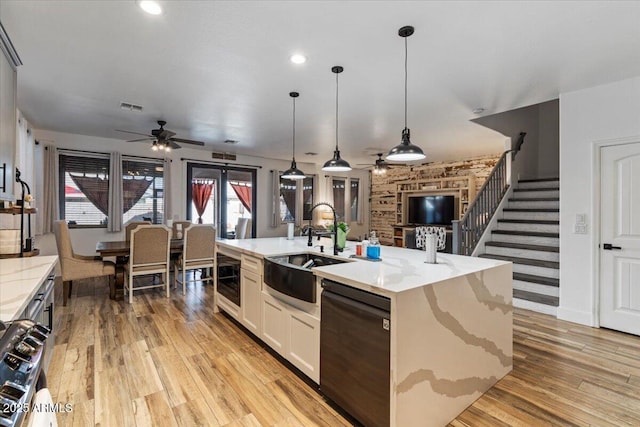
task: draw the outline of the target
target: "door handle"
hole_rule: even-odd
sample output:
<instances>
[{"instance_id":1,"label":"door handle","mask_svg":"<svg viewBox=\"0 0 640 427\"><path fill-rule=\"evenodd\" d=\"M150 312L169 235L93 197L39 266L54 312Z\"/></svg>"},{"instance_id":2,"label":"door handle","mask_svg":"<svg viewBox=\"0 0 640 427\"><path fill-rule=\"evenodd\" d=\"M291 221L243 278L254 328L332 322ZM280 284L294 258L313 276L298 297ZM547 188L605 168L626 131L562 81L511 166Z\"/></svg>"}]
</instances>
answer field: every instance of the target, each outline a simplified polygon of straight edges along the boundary
<instances>
[{"instance_id":1,"label":"door handle","mask_svg":"<svg viewBox=\"0 0 640 427\"><path fill-rule=\"evenodd\" d=\"M620 250L623 248L618 246L613 246L613 245L608 243L604 243L603 245L603 249L606 250Z\"/></svg>"}]
</instances>

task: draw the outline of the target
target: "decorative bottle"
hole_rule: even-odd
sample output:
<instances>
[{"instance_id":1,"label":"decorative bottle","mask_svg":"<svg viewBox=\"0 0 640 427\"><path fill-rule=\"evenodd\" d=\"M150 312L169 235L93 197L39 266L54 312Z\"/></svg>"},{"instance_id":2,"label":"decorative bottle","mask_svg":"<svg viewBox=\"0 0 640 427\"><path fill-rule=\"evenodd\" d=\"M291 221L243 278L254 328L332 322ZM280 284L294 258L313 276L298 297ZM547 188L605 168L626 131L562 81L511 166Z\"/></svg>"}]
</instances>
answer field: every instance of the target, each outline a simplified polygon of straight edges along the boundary
<instances>
[{"instance_id":1,"label":"decorative bottle","mask_svg":"<svg viewBox=\"0 0 640 427\"><path fill-rule=\"evenodd\" d=\"M372 231L369 239L369 243L366 250L366 254L368 258L375 259L379 259L380 257L380 244L375 231Z\"/></svg>"}]
</instances>

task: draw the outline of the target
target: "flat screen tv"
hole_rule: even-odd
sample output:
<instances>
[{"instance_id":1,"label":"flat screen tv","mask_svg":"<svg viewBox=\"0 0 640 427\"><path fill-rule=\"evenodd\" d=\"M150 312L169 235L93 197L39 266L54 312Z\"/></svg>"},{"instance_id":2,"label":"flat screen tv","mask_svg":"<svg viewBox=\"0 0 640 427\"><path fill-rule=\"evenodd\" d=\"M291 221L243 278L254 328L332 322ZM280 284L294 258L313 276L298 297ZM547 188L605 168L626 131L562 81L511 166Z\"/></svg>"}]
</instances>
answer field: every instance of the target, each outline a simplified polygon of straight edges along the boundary
<instances>
[{"instance_id":1,"label":"flat screen tv","mask_svg":"<svg viewBox=\"0 0 640 427\"><path fill-rule=\"evenodd\" d=\"M455 201L454 196L450 195L444 196L416 196L408 198L408 216L407 221L411 224L423 224L451 226L454 216L454 211Z\"/></svg>"}]
</instances>

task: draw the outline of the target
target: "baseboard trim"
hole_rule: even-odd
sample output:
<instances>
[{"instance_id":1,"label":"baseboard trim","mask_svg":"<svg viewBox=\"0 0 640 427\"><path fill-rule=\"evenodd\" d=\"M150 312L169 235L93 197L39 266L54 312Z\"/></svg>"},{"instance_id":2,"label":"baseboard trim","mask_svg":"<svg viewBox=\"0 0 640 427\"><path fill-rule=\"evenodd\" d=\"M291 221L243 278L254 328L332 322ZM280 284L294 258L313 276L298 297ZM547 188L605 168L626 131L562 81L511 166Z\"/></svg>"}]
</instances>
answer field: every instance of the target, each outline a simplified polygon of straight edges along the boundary
<instances>
[{"instance_id":1,"label":"baseboard trim","mask_svg":"<svg viewBox=\"0 0 640 427\"><path fill-rule=\"evenodd\" d=\"M561 306L557 308L557 319L563 320L579 324L592 327L598 327L595 323L595 319L592 313L565 308Z\"/></svg>"}]
</instances>

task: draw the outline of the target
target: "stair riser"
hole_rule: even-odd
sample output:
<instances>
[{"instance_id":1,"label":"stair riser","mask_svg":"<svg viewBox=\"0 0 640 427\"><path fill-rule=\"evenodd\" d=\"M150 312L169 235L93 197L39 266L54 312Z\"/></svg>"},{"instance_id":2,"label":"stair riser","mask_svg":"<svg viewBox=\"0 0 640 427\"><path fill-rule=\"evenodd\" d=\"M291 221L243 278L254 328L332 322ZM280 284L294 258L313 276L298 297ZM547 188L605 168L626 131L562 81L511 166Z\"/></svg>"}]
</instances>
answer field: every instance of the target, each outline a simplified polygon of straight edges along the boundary
<instances>
[{"instance_id":1,"label":"stair riser","mask_svg":"<svg viewBox=\"0 0 640 427\"><path fill-rule=\"evenodd\" d=\"M559 190L550 190L548 191L514 191L512 198L529 198L533 199L538 198L559 198Z\"/></svg>"},{"instance_id":2,"label":"stair riser","mask_svg":"<svg viewBox=\"0 0 640 427\"><path fill-rule=\"evenodd\" d=\"M519 264L513 263L513 272L533 275L550 278L559 279L559 269L550 268L546 267L535 266L524 264Z\"/></svg>"},{"instance_id":3,"label":"stair riser","mask_svg":"<svg viewBox=\"0 0 640 427\"><path fill-rule=\"evenodd\" d=\"M525 209L529 208L538 209L559 209L559 201L538 201L531 199L533 200L521 201L508 201L508 208Z\"/></svg>"},{"instance_id":4,"label":"stair riser","mask_svg":"<svg viewBox=\"0 0 640 427\"><path fill-rule=\"evenodd\" d=\"M513 301L513 306L519 308L525 309L544 314L550 315L557 318L557 307L542 304L514 298Z\"/></svg>"},{"instance_id":5,"label":"stair riser","mask_svg":"<svg viewBox=\"0 0 640 427\"><path fill-rule=\"evenodd\" d=\"M559 238L545 237L532 236L518 235L508 235L504 234L492 233L491 241L518 243L539 245L548 246L559 246Z\"/></svg>"},{"instance_id":6,"label":"stair riser","mask_svg":"<svg viewBox=\"0 0 640 427\"><path fill-rule=\"evenodd\" d=\"M513 288L516 289L531 292L538 294L559 297L559 288L550 286L543 285L535 283L522 281L518 280L513 280Z\"/></svg>"},{"instance_id":7,"label":"stair riser","mask_svg":"<svg viewBox=\"0 0 640 427\"><path fill-rule=\"evenodd\" d=\"M559 262L559 253L555 252L551 252L539 251L523 249L518 249L501 247L485 246L485 252L489 254L494 254L499 255L533 259L550 261Z\"/></svg>"},{"instance_id":8,"label":"stair riser","mask_svg":"<svg viewBox=\"0 0 640 427\"><path fill-rule=\"evenodd\" d=\"M559 220L559 212L536 212L526 211L522 212L516 211L503 211L503 219L517 219L540 220L552 220L556 221Z\"/></svg>"},{"instance_id":9,"label":"stair riser","mask_svg":"<svg viewBox=\"0 0 640 427\"><path fill-rule=\"evenodd\" d=\"M546 232L559 233L559 225L539 224L533 224L511 223L498 223L497 230L509 230L513 231L534 232Z\"/></svg>"},{"instance_id":10,"label":"stair riser","mask_svg":"<svg viewBox=\"0 0 640 427\"><path fill-rule=\"evenodd\" d=\"M518 189L533 188L535 189L540 188L559 188L560 182L559 184L559 180L555 180L551 181L547 181L525 182L518 182Z\"/></svg>"}]
</instances>

